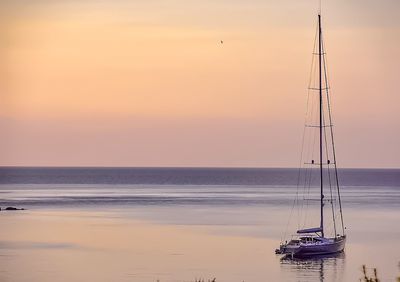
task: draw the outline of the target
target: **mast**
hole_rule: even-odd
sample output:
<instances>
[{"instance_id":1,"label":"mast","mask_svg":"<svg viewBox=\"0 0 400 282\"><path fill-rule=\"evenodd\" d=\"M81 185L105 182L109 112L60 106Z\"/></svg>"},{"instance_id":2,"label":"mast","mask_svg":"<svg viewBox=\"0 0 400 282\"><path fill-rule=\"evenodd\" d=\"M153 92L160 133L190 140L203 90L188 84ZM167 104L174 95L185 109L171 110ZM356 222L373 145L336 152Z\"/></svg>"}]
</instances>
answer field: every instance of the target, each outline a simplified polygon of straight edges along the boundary
<instances>
[{"instance_id":1,"label":"mast","mask_svg":"<svg viewBox=\"0 0 400 282\"><path fill-rule=\"evenodd\" d=\"M339 202L339 206L341 222L342 231L342 235L345 235L345 229L344 225L342 208L340 191L340 187L339 183L337 166L336 153L335 146L333 129L332 124L332 117L331 113L330 100L328 90L329 86L327 82L328 81L327 77L326 68L327 67L324 67L324 76L326 84L327 98L327 103L329 118L331 141L333 156L334 170L336 182L337 192ZM324 57L324 62L323 60L324 66L325 66L325 59ZM324 45L321 46L323 46L322 50L324 50Z\"/></svg>"},{"instance_id":2,"label":"mast","mask_svg":"<svg viewBox=\"0 0 400 282\"><path fill-rule=\"evenodd\" d=\"M319 62L319 141L320 153L319 151L320 157L320 213L320 226L322 230L321 233L322 237L324 237L323 214L323 197L324 199L323 190L323 142L323 124L322 118L323 120L322 93L322 39L321 20L321 16L322 15L318 14L318 31L319 37L318 35L319 50L318 54Z\"/></svg>"}]
</instances>

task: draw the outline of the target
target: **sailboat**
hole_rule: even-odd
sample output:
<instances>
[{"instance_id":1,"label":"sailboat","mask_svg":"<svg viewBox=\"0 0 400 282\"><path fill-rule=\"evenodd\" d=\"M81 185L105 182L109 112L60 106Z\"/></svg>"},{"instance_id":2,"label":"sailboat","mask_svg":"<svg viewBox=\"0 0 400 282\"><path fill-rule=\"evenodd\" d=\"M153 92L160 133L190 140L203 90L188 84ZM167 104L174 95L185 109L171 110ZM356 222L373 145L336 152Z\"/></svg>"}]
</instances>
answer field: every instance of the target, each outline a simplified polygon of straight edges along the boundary
<instances>
[{"instance_id":1,"label":"sailboat","mask_svg":"<svg viewBox=\"0 0 400 282\"><path fill-rule=\"evenodd\" d=\"M298 222L299 229L296 232L289 240L281 241L280 247L274 251L278 254L285 254L297 258L319 256L334 254L344 251L346 240L345 229L343 221L342 205L341 201L335 147L333 135L333 127L331 115L331 107L329 97L329 84L322 33L321 20L321 14L318 14L318 23L314 46L312 69L315 73L314 80L312 83L313 72L310 76L309 98L314 99L311 111L314 118L310 118L312 124L308 124L307 116L304 132L311 130L310 136L313 136L313 145L309 146L307 153L303 153L304 149L305 139L303 135L303 144L301 162L299 170L298 187L303 185L303 190L309 197L312 186L317 187L316 199L318 204L313 210L319 213L319 225L310 227L305 224L309 213L302 213L299 208L297 215L305 214L302 227ZM331 204L331 217L325 214L326 204ZM302 198L307 204L302 203L301 208L308 207L312 199ZM294 205L300 202L297 195ZM330 192L326 198L323 193ZM294 208L292 208L291 218L292 217ZM330 223L326 224L328 218ZM336 223L340 221L340 226Z\"/></svg>"}]
</instances>

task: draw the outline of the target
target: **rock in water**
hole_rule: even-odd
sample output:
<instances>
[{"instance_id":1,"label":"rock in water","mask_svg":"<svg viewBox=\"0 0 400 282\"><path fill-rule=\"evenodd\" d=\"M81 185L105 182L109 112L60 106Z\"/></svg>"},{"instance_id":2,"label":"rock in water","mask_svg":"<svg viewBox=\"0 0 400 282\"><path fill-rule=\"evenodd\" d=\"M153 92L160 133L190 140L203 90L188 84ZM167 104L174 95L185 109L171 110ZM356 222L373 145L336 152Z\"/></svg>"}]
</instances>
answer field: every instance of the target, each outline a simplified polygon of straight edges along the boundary
<instances>
[{"instance_id":1,"label":"rock in water","mask_svg":"<svg viewBox=\"0 0 400 282\"><path fill-rule=\"evenodd\" d=\"M12 207L8 207L4 209L8 211L25 210L24 208L18 208Z\"/></svg>"}]
</instances>

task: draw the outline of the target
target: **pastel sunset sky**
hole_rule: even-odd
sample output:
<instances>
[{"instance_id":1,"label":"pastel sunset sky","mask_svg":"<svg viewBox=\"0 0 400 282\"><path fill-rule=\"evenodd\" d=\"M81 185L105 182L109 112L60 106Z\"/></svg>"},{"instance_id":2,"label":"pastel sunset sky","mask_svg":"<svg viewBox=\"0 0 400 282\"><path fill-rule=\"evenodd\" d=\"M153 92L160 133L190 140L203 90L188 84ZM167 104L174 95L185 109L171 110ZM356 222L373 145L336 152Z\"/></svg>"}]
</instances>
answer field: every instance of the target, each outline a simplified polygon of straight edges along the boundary
<instances>
[{"instance_id":1,"label":"pastel sunset sky","mask_svg":"<svg viewBox=\"0 0 400 282\"><path fill-rule=\"evenodd\" d=\"M161 0L63 0L3 0L0 4L0 165L35 166L161 166L294 167L298 165L307 95L307 86L317 17L318 1L294 0L215 1ZM377 168L400 167L400 95L398 86L400 74L400 0L373 1L369 0L326 0L322 5L324 35L331 81L333 113L339 167L370 167Z\"/></svg>"}]
</instances>

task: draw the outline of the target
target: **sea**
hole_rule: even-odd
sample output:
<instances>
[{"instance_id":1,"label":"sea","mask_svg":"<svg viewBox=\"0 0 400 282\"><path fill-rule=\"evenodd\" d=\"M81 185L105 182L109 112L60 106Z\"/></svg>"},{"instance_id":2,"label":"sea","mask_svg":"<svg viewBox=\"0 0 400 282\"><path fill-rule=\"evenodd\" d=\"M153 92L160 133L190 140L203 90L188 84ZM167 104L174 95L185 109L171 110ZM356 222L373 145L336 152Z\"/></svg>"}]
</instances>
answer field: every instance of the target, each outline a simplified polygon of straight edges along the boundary
<instances>
[{"instance_id":1,"label":"sea","mask_svg":"<svg viewBox=\"0 0 400 282\"><path fill-rule=\"evenodd\" d=\"M298 169L276 168L176 168L36 167L0 167L0 281L195 281L199 279L221 281L359 281L363 277L362 266L366 266L367 275L373 276L375 268L380 281L396 281L400 271L400 169L339 169L344 225L347 238L346 250L339 255L301 260L281 257L274 252L286 233L295 233L296 214L291 211L298 192ZM310 219L318 207L318 201L310 201ZM26 210L6 211L6 207L24 208Z\"/></svg>"}]
</instances>

